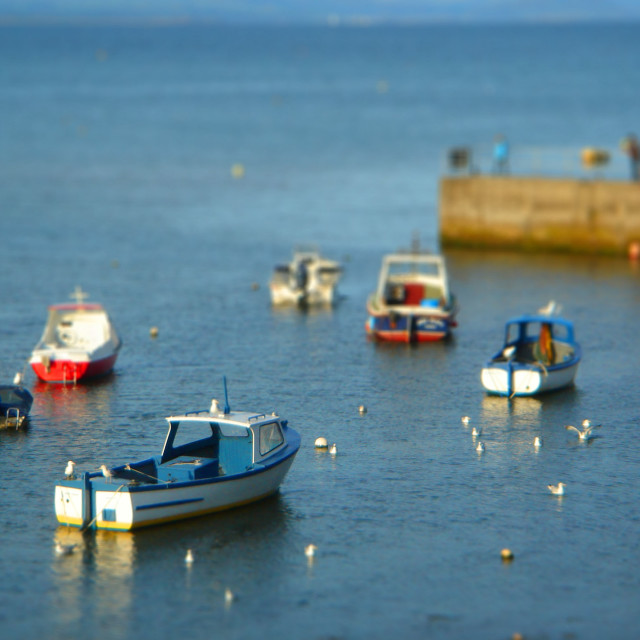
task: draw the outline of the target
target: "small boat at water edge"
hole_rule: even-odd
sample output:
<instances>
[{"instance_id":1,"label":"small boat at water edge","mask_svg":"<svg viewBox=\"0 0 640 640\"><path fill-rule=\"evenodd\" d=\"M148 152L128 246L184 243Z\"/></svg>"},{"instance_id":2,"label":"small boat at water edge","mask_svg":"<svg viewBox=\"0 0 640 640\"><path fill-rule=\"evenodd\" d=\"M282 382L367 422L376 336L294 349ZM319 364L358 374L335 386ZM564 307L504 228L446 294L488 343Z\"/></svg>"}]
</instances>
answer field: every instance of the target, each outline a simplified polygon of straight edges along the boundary
<instances>
[{"instance_id":1,"label":"small boat at water edge","mask_svg":"<svg viewBox=\"0 0 640 640\"><path fill-rule=\"evenodd\" d=\"M33 401L33 396L27 389L22 386L22 378L21 374L16 374L13 385L0 385L0 428L19 428L26 424Z\"/></svg>"},{"instance_id":2,"label":"small boat at water edge","mask_svg":"<svg viewBox=\"0 0 640 640\"><path fill-rule=\"evenodd\" d=\"M337 302L337 287L342 274L342 267L338 262L322 257L317 248L313 247L299 247L294 250L293 257L290 263L276 266L269 284L272 304L276 306L297 306L302 308L316 306L331 306Z\"/></svg>"},{"instance_id":3,"label":"small boat at water edge","mask_svg":"<svg viewBox=\"0 0 640 640\"><path fill-rule=\"evenodd\" d=\"M573 323L559 316L553 316L556 304L552 301L547 307L536 314L525 315L511 319L506 323L504 345L481 370L481 382L486 392L494 395L511 397L518 396L531 396L568 387L574 383L581 357L581 347L576 340Z\"/></svg>"},{"instance_id":4,"label":"small boat at water edge","mask_svg":"<svg viewBox=\"0 0 640 640\"><path fill-rule=\"evenodd\" d=\"M87 529L129 530L203 515L257 501L277 492L300 447L300 435L275 413L267 415L230 410L225 383L225 405L222 409L216 399L212 401L210 409L166 417L169 426L162 454L141 461L109 468L102 464L101 470L66 477L55 487L55 513L59 523Z\"/></svg>"},{"instance_id":5,"label":"small boat at water edge","mask_svg":"<svg viewBox=\"0 0 640 640\"><path fill-rule=\"evenodd\" d=\"M76 298L76 303L56 304L48 308L48 319L42 336L31 354L30 365L39 379L46 382L65 383L75 383L107 374L112 371L121 346L121 341L106 311L100 304L83 302L88 295L77 287L71 297Z\"/></svg>"},{"instance_id":6,"label":"small boat at water edge","mask_svg":"<svg viewBox=\"0 0 640 640\"><path fill-rule=\"evenodd\" d=\"M442 256L421 251L416 249L408 252L401 252L384 256L378 280L377 290L367 299L367 311L369 316L365 326L368 335L376 340L399 342L425 342L441 340L449 336L453 327L457 326L455 318L457 307L455 297L450 292L445 261Z\"/></svg>"}]
</instances>

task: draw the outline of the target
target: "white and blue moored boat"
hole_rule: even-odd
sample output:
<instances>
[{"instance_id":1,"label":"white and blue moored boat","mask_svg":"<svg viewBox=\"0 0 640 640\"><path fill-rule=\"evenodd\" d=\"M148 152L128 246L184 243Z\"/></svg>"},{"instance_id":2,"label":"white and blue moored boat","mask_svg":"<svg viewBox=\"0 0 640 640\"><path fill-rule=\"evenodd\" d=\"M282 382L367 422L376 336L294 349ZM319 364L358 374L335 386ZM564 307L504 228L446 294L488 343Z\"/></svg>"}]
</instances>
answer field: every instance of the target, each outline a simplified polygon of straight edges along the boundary
<instances>
[{"instance_id":1,"label":"white and blue moored boat","mask_svg":"<svg viewBox=\"0 0 640 640\"><path fill-rule=\"evenodd\" d=\"M221 408L217 400L213 400L210 409L168 417L169 428L161 455L109 469L103 465L100 471L68 476L55 487L55 511L59 523L87 529L129 530L207 514L257 501L277 492L300 447L300 435L275 413L269 415L230 410L225 385L225 407Z\"/></svg>"},{"instance_id":2,"label":"white and blue moored boat","mask_svg":"<svg viewBox=\"0 0 640 640\"><path fill-rule=\"evenodd\" d=\"M482 384L487 393L502 396L530 396L567 387L573 384L581 357L581 348L575 339L573 324L564 318L552 315L556 304L552 302L549 306L535 314L525 315L509 320L506 325L505 340L502 348L483 368L481 374Z\"/></svg>"}]
</instances>

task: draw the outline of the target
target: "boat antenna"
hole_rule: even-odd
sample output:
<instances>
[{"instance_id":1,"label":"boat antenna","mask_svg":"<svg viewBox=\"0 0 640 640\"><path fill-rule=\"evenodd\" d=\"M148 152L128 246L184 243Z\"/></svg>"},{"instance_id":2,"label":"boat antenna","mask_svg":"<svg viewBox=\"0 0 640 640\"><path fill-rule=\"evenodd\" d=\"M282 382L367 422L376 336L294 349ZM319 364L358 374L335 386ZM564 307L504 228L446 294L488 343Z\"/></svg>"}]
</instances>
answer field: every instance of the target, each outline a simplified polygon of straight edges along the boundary
<instances>
[{"instance_id":1,"label":"boat antenna","mask_svg":"<svg viewBox=\"0 0 640 640\"><path fill-rule=\"evenodd\" d=\"M76 303L81 305L88 296L88 294L82 290L82 289L78 284L70 296L71 298L76 300Z\"/></svg>"},{"instance_id":2,"label":"boat antenna","mask_svg":"<svg viewBox=\"0 0 640 640\"><path fill-rule=\"evenodd\" d=\"M225 415L229 414L231 411L229 404L228 398L227 383L226 376L223 376L223 380L225 399L225 403L224 408L223 410Z\"/></svg>"}]
</instances>

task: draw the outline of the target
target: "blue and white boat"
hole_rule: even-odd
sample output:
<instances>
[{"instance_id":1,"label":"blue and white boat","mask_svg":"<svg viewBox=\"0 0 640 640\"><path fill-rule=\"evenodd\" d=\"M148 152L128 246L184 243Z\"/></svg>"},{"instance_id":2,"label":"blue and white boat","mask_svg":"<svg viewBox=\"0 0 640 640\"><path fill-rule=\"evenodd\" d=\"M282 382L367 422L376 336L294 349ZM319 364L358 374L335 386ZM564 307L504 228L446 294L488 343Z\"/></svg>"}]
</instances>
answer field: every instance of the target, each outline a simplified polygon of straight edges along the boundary
<instances>
[{"instance_id":1,"label":"blue and white boat","mask_svg":"<svg viewBox=\"0 0 640 640\"><path fill-rule=\"evenodd\" d=\"M169 428L161 455L140 461L111 468L102 465L100 470L75 475L72 463L67 468L68 476L55 487L55 512L59 523L87 529L129 530L202 515L247 504L267 497L277 492L299 449L301 436L275 413L267 415L231 410L228 405L225 386L225 405L222 409L216 399L212 401L210 409L167 417Z\"/></svg>"},{"instance_id":2,"label":"blue and white boat","mask_svg":"<svg viewBox=\"0 0 640 640\"><path fill-rule=\"evenodd\" d=\"M21 374L16 374L13 385L0 385L0 427L17 428L23 426L28 418L33 401L33 395L22 384L22 378Z\"/></svg>"},{"instance_id":3,"label":"blue and white boat","mask_svg":"<svg viewBox=\"0 0 640 640\"><path fill-rule=\"evenodd\" d=\"M567 387L573 384L581 358L581 348L575 337L573 324L564 318L553 315L555 303L551 302L549 306L535 314L521 316L510 320L506 324L504 345L482 369L481 376L482 385L488 394L511 397L518 396L531 396Z\"/></svg>"}]
</instances>

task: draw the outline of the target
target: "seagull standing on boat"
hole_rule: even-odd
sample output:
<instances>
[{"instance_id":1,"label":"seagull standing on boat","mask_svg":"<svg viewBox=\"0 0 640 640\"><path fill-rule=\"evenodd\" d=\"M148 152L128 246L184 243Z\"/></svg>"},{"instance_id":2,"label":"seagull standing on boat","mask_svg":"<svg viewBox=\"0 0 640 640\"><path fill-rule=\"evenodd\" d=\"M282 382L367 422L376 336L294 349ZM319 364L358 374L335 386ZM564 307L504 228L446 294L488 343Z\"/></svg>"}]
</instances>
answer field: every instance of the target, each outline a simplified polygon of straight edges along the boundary
<instances>
[{"instance_id":1,"label":"seagull standing on boat","mask_svg":"<svg viewBox=\"0 0 640 640\"><path fill-rule=\"evenodd\" d=\"M585 442L592 438L591 433L593 429L600 425L595 425L587 424L586 426L583 421L583 428L582 430L572 425L568 425L564 428L574 431L579 435L579 440ZM590 421L584 421L588 423Z\"/></svg>"},{"instance_id":2,"label":"seagull standing on boat","mask_svg":"<svg viewBox=\"0 0 640 640\"><path fill-rule=\"evenodd\" d=\"M113 475L111 471L107 468L105 464L100 465L100 470L105 478L111 478Z\"/></svg>"},{"instance_id":3,"label":"seagull standing on boat","mask_svg":"<svg viewBox=\"0 0 640 640\"><path fill-rule=\"evenodd\" d=\"M548 488L553 495L556 495L560 496L564 495L564 490L565 484L561 482L556 485L548 485Z\"/></svg>"},{"instance_id":4,"label":"seagull standing on boat","mask_svg":"<svg viewBox=\"0 0 640 640\"><path fill-rule=\"evenodd\" d=\"M64 474L67 479L74 479L75 477L74 471L75 469L75 464L74 462L70 460L67 464Z\"/></svg>"}]
</instances>

